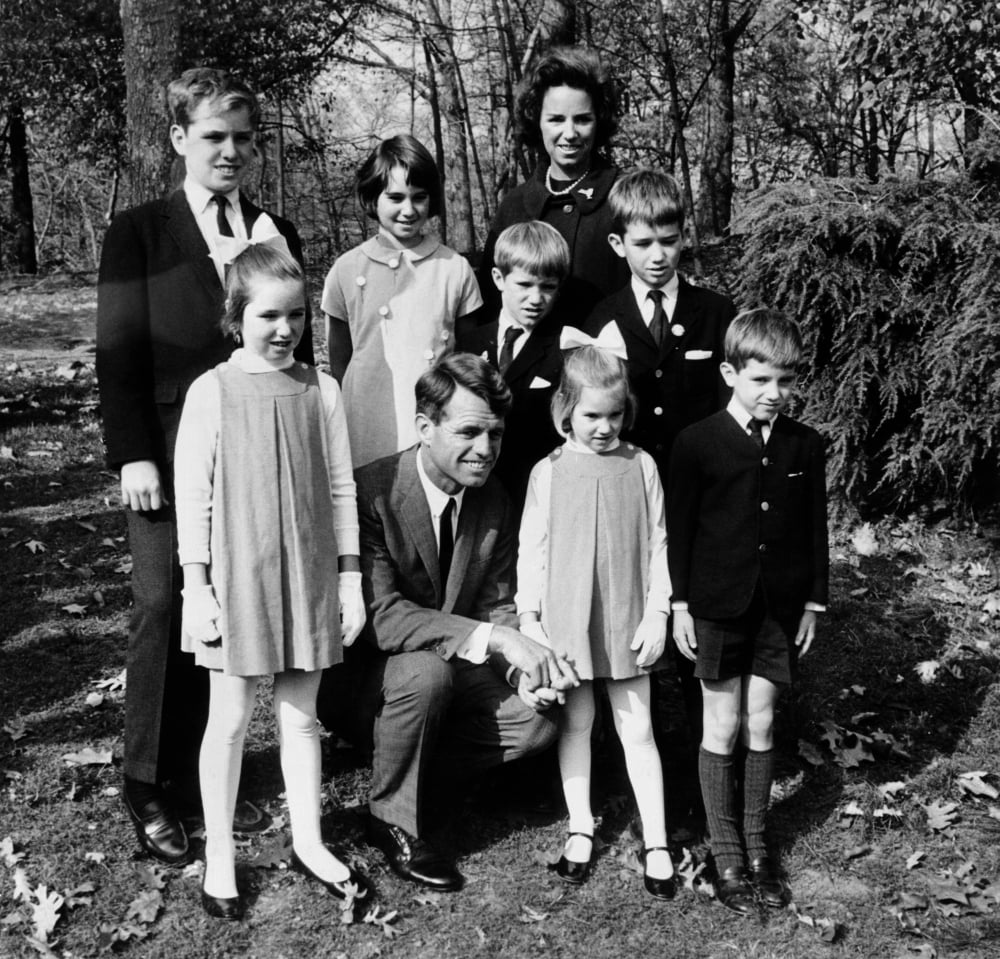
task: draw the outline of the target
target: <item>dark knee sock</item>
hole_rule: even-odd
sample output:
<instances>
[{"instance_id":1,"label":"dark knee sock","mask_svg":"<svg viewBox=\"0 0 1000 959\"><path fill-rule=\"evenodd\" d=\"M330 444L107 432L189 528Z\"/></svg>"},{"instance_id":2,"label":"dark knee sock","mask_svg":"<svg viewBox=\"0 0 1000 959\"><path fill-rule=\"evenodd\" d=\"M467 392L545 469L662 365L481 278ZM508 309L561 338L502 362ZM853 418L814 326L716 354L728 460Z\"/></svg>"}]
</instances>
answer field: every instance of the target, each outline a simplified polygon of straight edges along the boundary
<instances>
[{"instance_id":1,"label":"dark knee sock","mask_svg":"<svg viewBox=\"0 0 1000 959\"><path fill-rule=\"evenodd\" d=\"M736 818L735 775L734 760L731 755L719 755L701 748L699 752L699 776L710 836L710 846L720 875L727 868L742 868L744 864L743 852Z\"/></svg>"},{"instance_id":2,"label":"dark knee sock","mask_svg":"<svg viewBox=\"0 0 1000 959\"><path fill-rule=\"evenodd\" d=\"M748 750L746 756L743 786L743 831L748 857L751 861L767 854L764 838L765 822L773 777L774 760L773 749L761 751Z\"/></svg>"}]
</instances>

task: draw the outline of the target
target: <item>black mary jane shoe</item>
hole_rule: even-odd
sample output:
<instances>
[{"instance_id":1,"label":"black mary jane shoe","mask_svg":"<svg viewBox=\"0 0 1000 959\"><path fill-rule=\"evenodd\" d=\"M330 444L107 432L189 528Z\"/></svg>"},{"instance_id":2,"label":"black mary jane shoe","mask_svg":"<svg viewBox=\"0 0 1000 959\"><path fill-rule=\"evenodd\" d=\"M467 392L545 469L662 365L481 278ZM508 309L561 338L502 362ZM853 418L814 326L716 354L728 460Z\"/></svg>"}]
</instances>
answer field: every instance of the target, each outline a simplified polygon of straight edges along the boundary
<instances>
[{"instance_id":1,"label":"black mary jane shoe","mask_svg":"<svg viewBox=\"0 0 1000 959\"><path fill-rule=\"evenodd\" d=\"M788 905L790 898L788 887L779 877L769 857L763 856L755 859L750 863L749 876L751 884L756 891L758 897L763 904L770 908L784 908Z\"/></svg>"},{"instance_id":2,"label":"black mary jane shoe","mask_svg":"<svg viewBox=\"0 0 1000 959\"><path fill-rule=\"evenodd\" d=\"M591 840L591 858L584 862L580 862L567 859L564 853L554 866L550 866L563 881L573 885L579 885L585 882L588 877L591 867L593 851L593 836L589 834L580 832L570 832L568 838L575 836L581 836Z\"/></svg>"},{"instance_id":3,"label":"black mary jane shoe","mask_svg":"<svg viewBox=\"0 0 1000 959\"><path fill-rule=\"evenodd\" d=\"M327 881L318 875L305 864L293 850L291 855L290 866L293 870L321 884L333 895L339 899L344 900L348 898L349 891L348 887L353 884L358 890L352 897L356 900L362 900L368 896L369 884L366 878L349 867L349 876L346 880L338 882Z\"/></svg>"},{"instance_id":4,"label":"black mary jane shoe","mask_svg":"<svg viewBox=\"0 0 1000 959\"><path fill-rule=\"evenodd\" d=\"M232 898L220 898L209 895L203 888L201 894L201 903L206 914L213 918L230 921L237 921L243 918L245 908L244 899L240 896Z\"/></svg>"},{"instance_id":5,"label":"black mary jane shoe","mask_svg":"<svg viewBox=\"0 0 1000 959\"><path fill-rule=\"evenodd\" d=\"M644 867L644 873L643 880L646 891L655 898L667 901L674 899L677 891L676 873L665 879L650 876L646 870L646 861L648 853L661 850L668 851L666 847L652 847L642 850L640 854L640 859Z\"/></svg>"},{"instance_id":6,"label":"black mary jane shoe","mask_svg":"<svg viewBox=\"0 0 1000 959\"><path fill-rule=\"evenodd\" d=\"M756 910L756 899L753 888L750 883L746 870L741 867L728 867L718 878L715 885L717 898L721 905L731 911L741 915L752 915Z\"/></svg>"}]
</instances>

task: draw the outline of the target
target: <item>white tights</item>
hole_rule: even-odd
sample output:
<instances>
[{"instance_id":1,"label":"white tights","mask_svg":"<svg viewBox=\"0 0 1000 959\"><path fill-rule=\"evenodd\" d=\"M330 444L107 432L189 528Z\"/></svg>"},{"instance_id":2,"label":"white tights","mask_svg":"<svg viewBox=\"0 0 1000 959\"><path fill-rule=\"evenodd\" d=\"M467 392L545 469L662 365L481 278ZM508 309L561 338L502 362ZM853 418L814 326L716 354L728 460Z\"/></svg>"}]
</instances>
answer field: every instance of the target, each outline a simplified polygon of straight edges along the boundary
<instances>
[{"instance_id":1,"label":"white tights","mask_svg":"<svg viewBox=\"0 0 1000 959\"><path fill-rule=\"evenodd\" d=\"M209 715L200 753L199 770L205 826L205 893L220 898L236 898L235 853L232 826L246 733L254 705L258 677L227 676L220 671L211 671ZM315 704L322 671L290 671L274 675L274 709L279 732L281 766L285 785L294 850L305 865L327 882L340 882L349 878L349 870L323 845L320 824L321 754Z\"/></svg>"},{"instance_id":2,"label":"white tights","mask_svg":"<svg viewBox=\"0 0 1000 959\"><path fill-rule=\"evenodd\" d=\"M653 737L650 710L650 687L648 675L626 679L605 681L616 730L623 747L627 769L635 796L643 828L644 845L648 849L667 845L662 767ZM567 692L558 751L563 790L569 814L569 831L592 835L594 824L590 797L591 775L591 732L595 715L593 682L585 681ZM648 856L647 869L655 878L667 878L674 872L667 853ZM590 857L588 847L585 855L579 855L578 862Z\"/></svg>"}]
</instances>

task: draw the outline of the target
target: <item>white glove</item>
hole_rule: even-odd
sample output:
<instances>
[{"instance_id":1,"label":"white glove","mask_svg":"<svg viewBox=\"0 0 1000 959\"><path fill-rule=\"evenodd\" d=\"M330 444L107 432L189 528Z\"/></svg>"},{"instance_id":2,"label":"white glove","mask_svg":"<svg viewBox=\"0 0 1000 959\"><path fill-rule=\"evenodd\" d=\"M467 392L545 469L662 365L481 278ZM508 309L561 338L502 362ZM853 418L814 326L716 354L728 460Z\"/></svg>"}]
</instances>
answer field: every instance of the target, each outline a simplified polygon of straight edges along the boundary
<instances>
[{"instance_id":1,"label":"white glove","mask_svg":"<svg viewBox=\"0 0 1000 959\"><path fill-rule=\"evenodd\" d=\"M358 572L340 572L338 576L338 595L340 607L341 631L342 644L346 647L352 645L365 625L366 619L366 613L362 589L362 574Z\"/></svg>"},{"instance_id":2,"label":"white glove","mask_svg":"<svg viewBox=\"0 0 1000 959\"><path fill-rule=\"evenodd\" d=\"M221 638L221 634L217 624L222 612L215 596L214 589L210 584L182 589L182 628L193 640L205 643L211 643Z\"/></svg>"}]
</instances>

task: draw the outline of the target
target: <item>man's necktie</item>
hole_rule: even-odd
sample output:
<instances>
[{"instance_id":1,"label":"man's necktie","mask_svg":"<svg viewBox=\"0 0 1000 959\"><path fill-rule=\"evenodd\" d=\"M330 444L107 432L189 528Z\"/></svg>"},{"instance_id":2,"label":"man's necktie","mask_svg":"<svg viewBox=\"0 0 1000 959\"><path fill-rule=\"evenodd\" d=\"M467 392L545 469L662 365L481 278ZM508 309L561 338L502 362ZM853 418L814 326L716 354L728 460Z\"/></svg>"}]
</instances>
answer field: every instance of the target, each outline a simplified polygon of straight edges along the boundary
<instances>
[{"instance_id":1,"label":"man's necktie","mask_svg":"<svg viewBox=\"0 0 1000 959\"><path fill-rule=\"evenodd\" d=\"M753 418L749 422L748 427L750 431L750 436L760 451L764 450L765 444L762 431L763 427L766 423L766 421Z\"/></svg>"},{"instance_id":2,"label":"man's necktie","mask_svg":"<svg viewBox=\"0 0 1000 959\"><path fill-rule=\"evenodd\" d=\"M650 290L647 297L653 301L654 307L652 318L649 325L649 331L658 348L662 349L666 338L667 326L667 320L663 304L664 294L662 290Z\"/></svg>"},{"instance_id":3,"label":"man's necktie","mask_svg":"<svg viewBox=\"0 0 1000 959\"><path fill-rule=\"evenodd\" d=\"M217 206L217 225L218 231L221 236L233 237L234 233L226 215L226 209L228 205L227 197L217 194L212 196L212 200Z\"/></svg>"},{"instance_id":4,"label":"man's necktie","mask_svg":"<svg viewBox=\"0 0 1000 959\"><path fill-rule=\"evenodd\" d=\"M499 371L504 374L513 361L513 349L515 341L525 332L521 327L509 326L504 333L504 340L500 352L498 360Z\"/></svg>"},{"instance_id":5,"label":"man's necktie","mask_svg":"<svg viewBox=\"0 0 1000 959\"><path fill-rule=\"evenodd\" d=\"M439 567L442 590L446 589L454 548L454 536L452 518L455 508L455 498L449 498L439 520Z\"/></svg>"}]
</instances>

